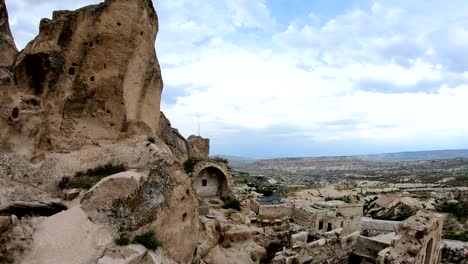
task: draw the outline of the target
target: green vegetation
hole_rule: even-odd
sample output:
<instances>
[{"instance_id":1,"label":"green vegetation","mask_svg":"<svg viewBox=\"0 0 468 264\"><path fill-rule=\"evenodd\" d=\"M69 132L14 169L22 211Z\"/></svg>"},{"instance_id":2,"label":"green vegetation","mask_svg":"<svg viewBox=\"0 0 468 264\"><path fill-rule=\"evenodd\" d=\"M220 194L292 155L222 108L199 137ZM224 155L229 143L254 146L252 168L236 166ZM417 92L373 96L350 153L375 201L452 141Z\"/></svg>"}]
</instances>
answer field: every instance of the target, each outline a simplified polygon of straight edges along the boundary
<instances>
[{"instance_id":1,"label":"green vegetation","mask_svg":"<svg viewBox=\"0 0 468 264\"><path fill-rule=\"evenodd\" d=\"M67 189L78 188L89 189L96 184L99 180L91 178L77 177L78 178L63 177L58 184L59 189Z\"/></svg>"},{"instance_id":2,"label":"green vegetation","mask_svg":"<svg viewBox=\"0 0 468 264\"><path fill-rule=\"evenodd\" d=\"M271 187L260 187L255 189L256 192L259 193L263 194L265 196L269 196L273 195L274 191L275 190Z\"/></svg>"},{"instance_id":3,"label":"green vegetation","mask_svg":"<svg viewBox=\"0 0 468 264\"><path fill-rule=\"evenodd\" d=\"M201 159L194 158L190 158L186 161L185 161L183 165L184 167L185 172L188 174L193 172L196 165L197 164L201 161L203 160Z\"/></svg>"},{"instance_id":4,"label":"green vegetation","mask_svg":"<svg viewBox=\"0 0 468 264\"><path fill-rule=\"evenodd\" d=\"M290 229L290 224L288 223L279 227L273 227L273 230L277 232L282 232L291 230Z\"/></svg>"},{"instance_id":5,"label":"green vegetation","mask_svg":"<svg viewBox=\"0 0 468 264\"><path fill-rule=\"evenodd\" d=\"M74 175L78 177L82 176L99 177L103 177L122 172L127 170L126 166L122 164L113 164L109 162L109 163L97 167L93 169L89 169L85 172L86 171L79 171Z\"/></svg>"},{"instance_id":6,"label":"green vegetation","mask_svg":"<svg viewBox=\"0 0 468 264\"><path fill-rule=\"evenodd\" d=\"M115 244L122 246L129 245L130 243L130 239L124 234L120 234L120 236L119 237L114 239Z\"/></svg>"},{"instance_id":7,"label":"green vegetation","mask_svg":"<svg viewBox=\"0 0 468 264\"><path fill-rule=\"evenodd\" d=\"M257 262L258 261L258 257L257 254L256 254L253 252L251 252L250 255L250 257L253 262Z\"/></svg>"},{"instance_id":8,"label":"green vegetation","mask_svg":"<svg viewBox=\"0 0 468 264\"><path fill-rule=\"evenodd\" d=\"M230 198L226 200L225 200L223 205L222 208L227 209L234 209L238 211L242 210L241 209L240 201L234 198Z\"/></svg>"},{"instance_id":9,"label":"green vegetation","mask_svg":"<svg viewBox=\"0 0 468 264\"><path fill-rule=\"evenodd\" d=\"M75 174L75 177L63 177L58 184L59 189L63 189L78 188L89 189L93 186L103 178L107 176L122 172L127 170L126 166L122 164L116 164L109 163L102 165L92 169L88 169L87 171L80 171Z\"/></svg>"},{"instance_id":10,"label":"green vegetation","mask_svg":"<svg viewBox=\"0 0 468 264\"><path fill-rule=\"evenodd\" d=\"M461 233L453 233L445 234L444 237L445 239L456 240L467 242L468 242L468 231L465 231Z\"/></svg>"},{"instance_id":11,"label":"green vegetation","mask_svg":"<svg viewBox=\"0 0 468 264\"><path fill-rule=\"evenodd\" d=\"M144 246L148 249L152 250L156 250L157 248L161 246L161 242L157 240L155 234L154 230L150 230L145 233L141 235L135 237L132 243L136 244L140 244Z\"/></svg>"},{"instance_id":12,"label":"green vegetation","mask_svg":"<svg viewBox=\"0 0 468 264\"><path fill-rule=\"evenodd\" d=\"M219 163L228 163L228 160L224 158L216 156L212 158L211 157L211 161L212 161Z\"/></svg>"},{"instance_id":13,"label":"green vegetation","mask_svg":"<svg viewBox=\"0 0 468 264\"><path fill-rule=\"evenodd\" d=\"M336 200L342 201L346 203L352 203L352 196L348 195L349 196L337 197L327 197L326 196L325 201L329 201Z\"/></svg>"},{"instance_id":14,"label":"green vegetation","mask_svg":"<svg viewBox=\"0 0 468 264\"><path fill-rule=\"evenodd\" d=\"M455 217L458 221L463 222L467 219L468 215L468 209L464 208L460 203L451 203L445 202L440 205L436 207L436 208L438 212L447 213Z\"/></svg>"}]
</instances>

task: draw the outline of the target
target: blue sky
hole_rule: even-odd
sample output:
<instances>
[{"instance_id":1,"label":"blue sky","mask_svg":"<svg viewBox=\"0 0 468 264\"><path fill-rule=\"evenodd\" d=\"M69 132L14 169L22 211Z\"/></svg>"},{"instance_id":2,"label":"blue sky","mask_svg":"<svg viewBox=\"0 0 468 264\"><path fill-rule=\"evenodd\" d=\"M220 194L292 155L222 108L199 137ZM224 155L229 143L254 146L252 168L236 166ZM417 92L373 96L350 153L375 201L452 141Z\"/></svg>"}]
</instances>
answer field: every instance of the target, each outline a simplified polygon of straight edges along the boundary
<instances>
[{"instance_id":1,"label":"blue sky","mask_svg":"<svg viewBox=\"0 0 468 264\"><path fill-rule=\"evenodd\" d=\"M160 19L160 31L156 45L164 82L162 109L183 135L197 134L197 115L200 115L201 135L211 139L211 153L261 157L343 155L415 150L468 148L468 48L468 2L464 0L443 1L439 0L348 0L159 0L154 2ZM6 0L16 44L21 48L36 34L40 17L51 17L52 10L77 8L100 1L92 0L63 1L59 0Z\"/></svg>"}]
</instances>

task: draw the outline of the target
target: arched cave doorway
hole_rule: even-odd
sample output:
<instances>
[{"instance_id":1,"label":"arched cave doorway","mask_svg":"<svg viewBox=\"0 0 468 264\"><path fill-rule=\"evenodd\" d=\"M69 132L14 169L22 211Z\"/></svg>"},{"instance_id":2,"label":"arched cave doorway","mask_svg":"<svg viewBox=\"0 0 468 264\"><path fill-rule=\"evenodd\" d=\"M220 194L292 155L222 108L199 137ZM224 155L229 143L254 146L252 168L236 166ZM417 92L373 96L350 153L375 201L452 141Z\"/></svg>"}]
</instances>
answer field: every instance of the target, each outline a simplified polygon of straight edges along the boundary
<instances>
[{"instance_id":1,"label":"arched cave doorway","mask_svg":"<svg viewBox=\"0 0 468 264\"><path fill-rule=\"evenodd\" d=\"M425 255L425 259L424 264L430 264L431 262L432 257L433 243L433 239L431 238L427 244Z\"/></svg>"},{"instance_id":2,"label":"arched cave doorway","mask_svg":"<svg viewBox=\"0 0 468 264\"><path fill-rule=\"evenodd\" d=\"M227 184L226 175L219 169L215 167L207 167L199 172L194 178L192 185L197 193L201 198L216 197L222 197L227 195Z\"/></svg>"}]
</instances>

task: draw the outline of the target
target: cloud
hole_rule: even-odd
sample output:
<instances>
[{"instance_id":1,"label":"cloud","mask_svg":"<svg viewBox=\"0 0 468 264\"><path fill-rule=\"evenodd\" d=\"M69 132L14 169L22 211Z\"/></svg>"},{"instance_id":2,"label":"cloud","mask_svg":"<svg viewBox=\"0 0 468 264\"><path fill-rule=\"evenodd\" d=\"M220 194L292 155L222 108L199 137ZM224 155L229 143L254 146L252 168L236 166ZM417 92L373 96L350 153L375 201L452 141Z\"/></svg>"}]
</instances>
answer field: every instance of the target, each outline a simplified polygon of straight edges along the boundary
<instances>
[{"instance_id":1,"label":"cloud","mask_svg":"<svg viewBox=\"0 0 468 264\"><path fill-rule=\"evenodd\" d=\"M274 19L271 16L270 11L266 4L265 0L226 0L226 3L232 14L235 25L239 26L259 28L271 28L275 23Z\"/></svg>"},{"instance_id":2,"label":"cloud","mask_svg":"<svg viewBox=\"0 0 468 264\"><path fill-rule=\"evenodd\" d=\"M160 21L160 30L156 45L165 85L163 96L162 108L174 126L186 136L197 133L197 117L199 113L202 135L212 139L212 153L227 153L260 157L355 154L416 149L468 147L468 123L461 120L460 116L468 112L468 54L465 48L468 43L468 24L464 17L468 9L466 2L458 0L448 6L437 1L424 1L382 0L369 5L368 1L353 0L352 9L329 8L334 13L323 13L307 0L302 9L307 9L302 17L295 17L283 25L266 0L209 0L197 2L186 0L155 1ZM8 1L14 36L23 44L36 33L40 17L50 16L53 9L72 9L93 1L70 1L47 0L34 5L31 0ZM287 5L280 12L290 12ZM448 12L438 12L444 7Z\"/></svg>"}]
</instances>

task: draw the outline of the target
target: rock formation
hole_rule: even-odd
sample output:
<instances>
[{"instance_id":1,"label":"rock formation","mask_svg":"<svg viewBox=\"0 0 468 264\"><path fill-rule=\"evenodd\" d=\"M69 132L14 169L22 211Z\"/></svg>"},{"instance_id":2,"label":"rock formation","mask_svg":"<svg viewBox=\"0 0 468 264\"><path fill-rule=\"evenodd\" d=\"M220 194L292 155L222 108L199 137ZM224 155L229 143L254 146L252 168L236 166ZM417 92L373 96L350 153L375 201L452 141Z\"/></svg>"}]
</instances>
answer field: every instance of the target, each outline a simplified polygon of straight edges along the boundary
<instances>
[{"instance_id":1,"label":"rock formation","mask_svg":"<svg viewBox=\"0 0 468 264\"><path fill-rule=\"evenodd\" d=\"M390 220L402 220L406 219L411 216L416 214L417 211L424 208L421 202L413 198L409 197L383 196L369 204L367 209L366 214L372 216L372 218Z\"/></svg>"},{"instance_id":2,"label":"rock formation","mask_svg":"<svg viewBox=\"0 0 468 264\"><path fill-rule=\"evenodd\" d=\"M2 66L11 65L9 69L3 68L0 77L1 90L0 99L0 149L16 152L30 158L45 152L60 152L76 150L83 146L116 141L133 134L153 134L157 132L159 123L162 82L159 64L155 55L154 43L158 29L157 15L150 0L107 0L103 3L87 7L74 11L54 11L52 20L46 19L41 20L39 35L14 59L16 54L8 26L5 6L2 0L0 22Z\"/></svg>"},{"instance_id":3,"label":"rock formation","mask_svg":"<svg viewBox=\"0 0 468 264\"><path fill-rule=\"evenodd\" d=\"M136 263L191 263L196 256L198 236L198 202L189 177L179 165L188 157L189 149L180 153L169 147L158 137L160 120L160 98L162 90L162 79L154 47L158 26L157 16L151 0L107 0L100 4L89 6L73 11L55 11L52 20L45 19L41 21L39 34L21 53L17 53L9 30L7 11L3 0L0 6L0 37L0 170L0 201L2 218L0 238L0 263L66 263L90 263L105 262L115 246L113 238L124 232L131 237L152 229L164 246L162 250L144 253ZM73 179L77 174L106 164L123 164L128 171L104 178L89 191L75 190L73 197L57 188L59 181L65 177ZM67 206L55 206L55 200L67 195ZM9 214L18 214L20 220L13 224ZM179 133L179 144L190 146ZM80 241L80 247L76 248L76 241ZM125 253L135 251L122 249Z\"/></svg>"},{"instance_id":4,"label":"rock formation","mask_svg":"<svg viewBox=\"0 0 468 264\"><path fill-rule=\"evenodd\" d=\"M0 67L7 67L13 65L13 64L18 53L10 30L7 10L5 5L5 1L1 0L0 5L0 55L1 53L0 60Z\"/></svg>"},{"instance_id":5,"label":"rock formation","mask_svg":"<svg viewBox=\"0 0 468 264\"><path fill-rule=\"evenodd\" d=\"M210 143L209 139L202 138L201 136L197 136L191 135L193 136L189 136L187 140L191 146L191 154L190 156L194 158L200 158L204 159L209 157L209 150L210 146L209 143Z\"/></svg>"}]
</instances>

